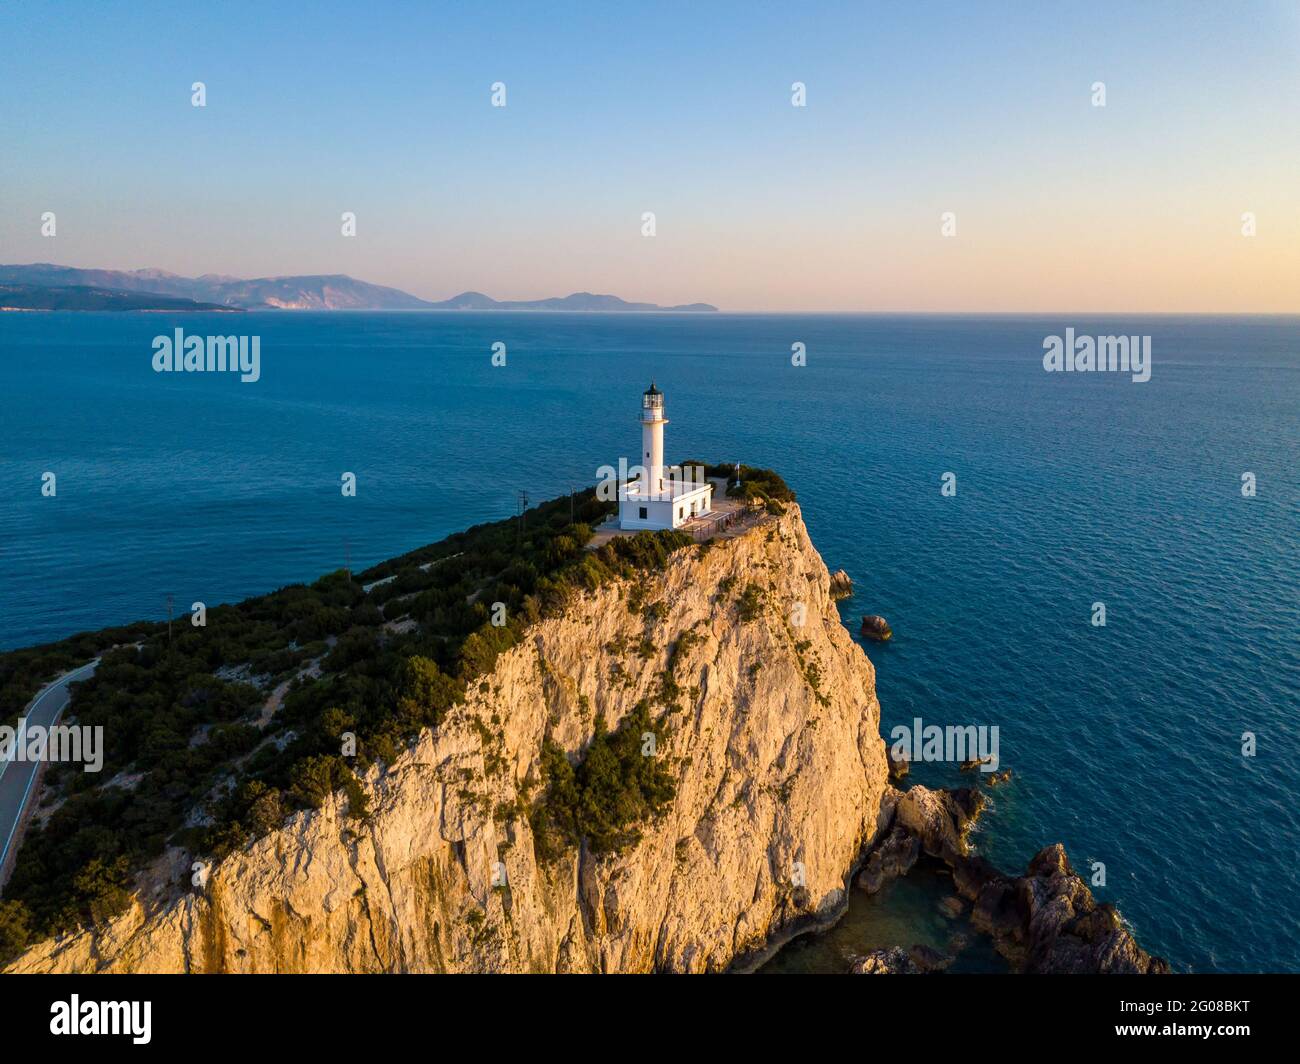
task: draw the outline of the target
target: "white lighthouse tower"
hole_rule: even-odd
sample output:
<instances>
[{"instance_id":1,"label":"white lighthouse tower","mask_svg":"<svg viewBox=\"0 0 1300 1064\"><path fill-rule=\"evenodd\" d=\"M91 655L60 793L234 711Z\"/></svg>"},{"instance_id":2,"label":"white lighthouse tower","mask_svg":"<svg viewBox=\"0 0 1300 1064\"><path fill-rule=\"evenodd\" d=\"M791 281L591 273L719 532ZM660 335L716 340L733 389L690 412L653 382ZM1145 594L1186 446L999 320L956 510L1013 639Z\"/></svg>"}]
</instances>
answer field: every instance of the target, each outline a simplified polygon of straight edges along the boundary
<instances>
[{"instance_id":1,"label":"white lighthouse tower","mask_svg":"<svg viewBox=\"0 0 1300 1064\"><path fill-rule=\"evenodd\" d=\"M668 420L664 415L663 394L652 381L650 388L644 393L640 418L642 426L642 454L641 461L646 471L646 477L654 493L659 494L663 492L663 432Z\"/></svg>"},{"instance_id":2,"label":"white lighthouse tower","mask_svg":"<svg viewBox=\"0 0 1300 1064\"><path fill-rule=\"evenodd\" d=\"M639 420L643 431L639 470L629 471L629 478L619 489L619 528L633 530L656 530L677 528L695 518L711 513L713 485L703 478L689 478L681 466L664 467L664 426L669 422L664 413L664 396L652 380L650 388L643 394Z\"/></svg>"}]
</instances>

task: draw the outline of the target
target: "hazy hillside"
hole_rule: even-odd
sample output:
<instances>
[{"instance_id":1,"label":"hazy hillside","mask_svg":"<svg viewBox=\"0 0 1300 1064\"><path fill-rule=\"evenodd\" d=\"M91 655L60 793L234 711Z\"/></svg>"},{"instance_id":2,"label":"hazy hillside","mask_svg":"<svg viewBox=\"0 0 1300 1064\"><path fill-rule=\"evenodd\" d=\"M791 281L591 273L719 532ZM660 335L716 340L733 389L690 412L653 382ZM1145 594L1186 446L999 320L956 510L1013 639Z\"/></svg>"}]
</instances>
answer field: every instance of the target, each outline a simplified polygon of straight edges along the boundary
<instances>
[{"instance_id":1,"label":"hazy hillside","mask_svg":"<svg viewBox=\"0 0 1300 1064\"><path fill-rule=\"evenodd\" d=\"M161 311L209 311L242 312L242 308L195 301L187 298L82 285L52 286L29 284L0 284L0 310Z\"/></svg>"}]
</instances>

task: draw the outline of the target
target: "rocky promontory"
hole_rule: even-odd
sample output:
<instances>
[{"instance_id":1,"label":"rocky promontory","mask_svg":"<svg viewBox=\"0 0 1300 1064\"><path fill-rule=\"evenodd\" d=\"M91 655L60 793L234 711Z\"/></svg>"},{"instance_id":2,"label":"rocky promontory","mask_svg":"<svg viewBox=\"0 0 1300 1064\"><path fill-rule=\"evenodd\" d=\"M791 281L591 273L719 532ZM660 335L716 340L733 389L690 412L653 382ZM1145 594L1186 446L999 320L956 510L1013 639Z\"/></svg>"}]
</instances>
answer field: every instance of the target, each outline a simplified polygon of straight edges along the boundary
<instances>
[{"instance_id":1,"label":"rocky promontory","mask_svg":"<svg viewBox=\"0 0 1300 1064\"><path fill-rule=\"evenodd\" d=\"M1098 902L1070 864L1060 843L1043 848L1032 860L1024 876L1008 876L971 851L966 837L985 805L980 791L966 788L955 791L933 790L917 785L904 792L887 795L885 806L895 808L892 824L872 848L857 878L858 887L873 894L890 878L906 874L924 854L942 861L951 871L957 896L973 904L970 920L975 928L990 935L997 950L1020 972L1044 974L1169 974L1168 962L1148 954L1138 944L1113 905ZM853 971L868 974L940 970L940 964L918 964L915 957L899 951L878 951L854 962Z\"/></svg>"},{"instance_id":2,"label":"rocky promontory","mask_svg":"<svg viewBox=\"0 0 1300 1064\"><path fill-rule=\"evenodd\" d=\"M541 620L445 718L389 764L376 764L363 777L365 817L349 816L353 801L340 792L215 864L204 886L160 898L143 890L108 924L38 943L17 959L9 970L31 972L716 972L790 927L831 916L845 901L846 873L879 831L887 772L872 665L846 631L832 602L828 570L809 540L797 505L791 504L732 537L676 550L661 572L600 587L571 601L561 616ZM546 854L528 814L540 792L546 750L553 744L576 762L600 728L614 729L644 706L667 738L654 754L669 766L676 790L665 811L616 852L596 852L588 845ZM202 854L177 854L174 867L187 870Z\"/></svg>"}]
</instances>

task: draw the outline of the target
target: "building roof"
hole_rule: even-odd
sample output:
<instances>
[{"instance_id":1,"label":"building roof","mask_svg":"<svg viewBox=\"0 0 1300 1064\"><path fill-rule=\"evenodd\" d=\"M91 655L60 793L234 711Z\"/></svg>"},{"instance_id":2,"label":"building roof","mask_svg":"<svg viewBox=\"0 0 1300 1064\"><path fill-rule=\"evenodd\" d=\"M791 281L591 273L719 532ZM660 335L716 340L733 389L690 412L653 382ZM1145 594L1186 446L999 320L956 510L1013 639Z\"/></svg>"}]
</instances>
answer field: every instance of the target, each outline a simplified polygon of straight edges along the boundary
<instances>
[{"instance_id":1,"label":"building roof","mask_svg":"<svg viewBox=\"0 0 1300 1064\"><path fill-rule=\"evenodd\" d=\"M650 388L643 394L648 395L661 395L663 394L657 387L653 379Z\"/></svg>"},{"instance_id":2,"label":"building roof","mask_svg":"<svg viewBox=\"0 0 1300 1064\"><path fill-rule=\"evenodd\" d=\"M703 484L687 481L665 481L664 491L641 493L641 481L628 481L619 486L619 500L655 501L664 502L691 498L698 495L702 495L714 489L714 485L710 481Z\"/></svg>"}]
</instances>

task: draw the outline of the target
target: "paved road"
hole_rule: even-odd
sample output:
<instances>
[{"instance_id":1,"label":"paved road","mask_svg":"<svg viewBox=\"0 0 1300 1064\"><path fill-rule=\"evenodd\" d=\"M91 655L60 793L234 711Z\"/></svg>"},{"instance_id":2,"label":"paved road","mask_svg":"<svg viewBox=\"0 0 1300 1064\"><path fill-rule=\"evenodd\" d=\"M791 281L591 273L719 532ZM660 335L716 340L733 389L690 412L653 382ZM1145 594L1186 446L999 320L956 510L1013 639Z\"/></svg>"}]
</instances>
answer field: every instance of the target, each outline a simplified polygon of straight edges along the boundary
<instances>
[{"instance_id":1,"label":"paved road","mask_svg":"<svg viewBox=\"0 0 1300 1064\"><path fill-rule=\"evenodd\" d=\"M28 761L0 762L0 884L4 883L6 864L26 806L31 794L40 764ZM92 675L99 662L99 658L59 678L40 692L29 705L25 714L29 726L38 725L48 727L55 724L70 700L69 683L85 679Z\"/></svg>"}]
</instances>

